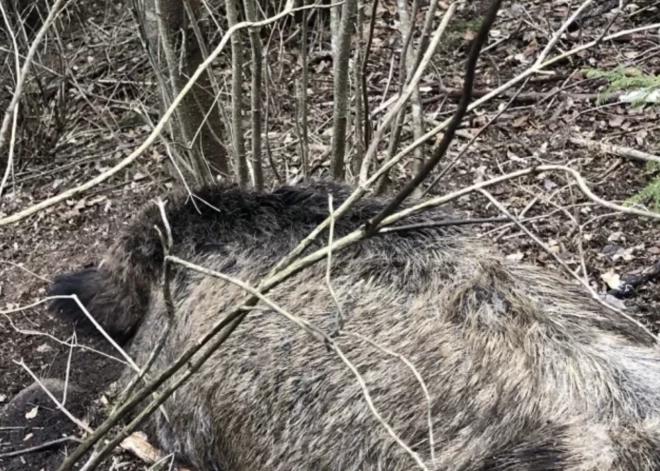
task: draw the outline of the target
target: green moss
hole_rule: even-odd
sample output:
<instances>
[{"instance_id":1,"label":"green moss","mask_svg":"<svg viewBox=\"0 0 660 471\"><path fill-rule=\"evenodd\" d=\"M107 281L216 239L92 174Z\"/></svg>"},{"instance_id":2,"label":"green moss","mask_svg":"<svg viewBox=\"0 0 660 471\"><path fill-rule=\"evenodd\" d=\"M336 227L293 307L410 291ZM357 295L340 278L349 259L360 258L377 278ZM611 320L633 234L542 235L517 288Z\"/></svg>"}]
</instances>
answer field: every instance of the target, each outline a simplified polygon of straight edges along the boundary
<instances>
[{"instance_id":1,"label":"green moss","mask_svg":"<svg viewBox=\"0 0 660 471\"><path fill-rule=\"evenodd\" d=\"M457 23L455 27L455 31L463 33L469 30L476 33L479 29L482 22L482 17L478 17L468 20L462 21Z\"/></svg>"},{"instance_id":2,"label":"green moss","mask_svg":"<svg viewBox=\"0 0 660 471\"><path fill-rule=\"evenodd\" d=\"M476 35L481 25L483 18L480 16L468 20L458 21L455 23L450 23L449 29L448 27L446 44L451 47L455 47L465 41L465 36L467 32L471 32Z\"/></svg>"},{"instance_id":3,"label":"green moss","mask_svg":"<svg viewBox=\"0 0 660 471\"><path fill-rule=\"evenodd\" d=\"M627 200L627 205L640 204L648 201L649 207L656 212L660 212L660 177L658 177L637 194Z\"/></svg>"},{"instance_id":4,"label":"green moss","mask_svg":"<svg viewBox=\"0 0 660 471\"><path fill-rule=\"evenodd\" d=\"M600 103L608 99L613 93L621 91L639 90L641 93L632 104L635 108L645 105L645 99L652 93L660 89L660 76L645 74L640 70L635 68L627 68L623 66L619 66L614 69L609 71L605 71L594 69L589 69L585 70L586 76L589 78L606 80L608 87L599 99ZM649 203L649 207L655 211L660 211L660 176L656 176L651 183L637 194L627 200L627 205ZM647 173L658 173L660 170L660 165L656 162L649 162L646 169Z\"/></svg>"},{"instance_id":5,"label":"green moss","mask_svg":"<svg viewBox=\"0 0 660 471\"><path fill-rule=\"evenodd\" d=\"M660 213L660 175L657 175L646 187L637 194L633 196L626 201L626 205L643 204L648 204L651 209ZM654 162L648 162L646 172L652 174L656 174L660 172L660 163Z\"/></svg>"}]
</instances>

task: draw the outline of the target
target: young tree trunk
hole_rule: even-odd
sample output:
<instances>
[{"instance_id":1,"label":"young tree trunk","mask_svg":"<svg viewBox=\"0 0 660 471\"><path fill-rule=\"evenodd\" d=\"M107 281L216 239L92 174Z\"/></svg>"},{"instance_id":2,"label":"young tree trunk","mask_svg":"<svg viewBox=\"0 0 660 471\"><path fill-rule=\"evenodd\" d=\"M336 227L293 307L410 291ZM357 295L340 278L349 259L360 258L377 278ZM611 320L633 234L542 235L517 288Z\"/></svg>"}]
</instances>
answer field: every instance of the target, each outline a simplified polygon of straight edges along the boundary
<instances>
[{"instance_id":1,"label":"young tree trunk","mask_svg":"<svg viewBox=\"0 0 660 471\"><path fill-rule=\"evenodd\" d=\"M336 51L333 51L334 71L334 99L332 144L331 173L333 178L337 180L343 180L345 173L345 158L348 108L349 96L349 68L350 50L357 6L357 0L347 0L342 9L342 14L336 41Z\"/></svg>"},{"instance_id":2,"label":"young tree trunk","mask_svg":"<svg viewBox=\"0 0 660 471\"><path fill-rule=\"evenodd\" d=\"M262 66L263 46L260 36L260 30L256 28L249 29L249 36L252 53L252 71L251 104L252 142L252 156L251 160L253 173L254 187L260 190L263 189L263 177L261 151L262 115L262 99L261 95L262 85ZM257 16L255 0L244 0L245 13L248 21L257 22Z\"/></svg>"},{"instance_id":3,"label":"young tree trunk","mask_svg":"<svg viewBox=\"0 0 660 471\"><path fill-rule=\"evenodd\" d=\"M236 30L231 37L232 65L231 95L232 103L231 123L232 129L232 139L235 167L238 182L241 187L246 187L248 178L247 165L245 154L245 147L242 118L243 100L242 86L243 82L242 74L243 58L243 54L242 35L240 30ZM238 23L238 17L237 0L225 0L228 24L229 28Z\"/></svg>"},{"instance_id":4,"label":"young tree trunk","mask_svg":"<svg viewBox=\"0 0 660 471\"><path fill-rule=\"evenodd\" d=\"M189 19L184 2L189 4L188 12L199 15L200 11L200 4L198 0L135 0L144 27L145 39L153 57L156 73L165 78L159 82L165 87L162 94L164 107L169 106L170 100L178 94L189 78L203 61L203 54L195 36L188 30ZM221 139L225 132L222 119L214 103L215 99L208 68L181 103L177 114L178 122L173 128L175 135L189 151L186 161L178 167L197 183L211 183L216 175L229 176L229 169L227 153Z\"/></svg>"}]
</instances>

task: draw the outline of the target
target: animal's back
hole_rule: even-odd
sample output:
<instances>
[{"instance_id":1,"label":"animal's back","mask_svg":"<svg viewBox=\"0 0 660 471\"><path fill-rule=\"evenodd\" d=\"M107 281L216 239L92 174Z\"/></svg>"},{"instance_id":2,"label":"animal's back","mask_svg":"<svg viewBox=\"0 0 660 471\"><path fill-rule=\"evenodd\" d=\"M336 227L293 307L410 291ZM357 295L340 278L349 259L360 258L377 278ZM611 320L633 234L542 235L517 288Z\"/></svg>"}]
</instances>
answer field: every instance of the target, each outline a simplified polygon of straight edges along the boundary
<instances>
[{"instance_id":1,"label":"animal's back","mask_svg":"<svg viewBox=\"0 0 660 471\"><path fill-rule=\"evenodd\" d=\"M430 470L660 470L660 429L657 412L660 401L660 355L650 339L636 326L601 307L574 285L547 271L511 264L456 230L428 229L378 236L333 254L331 280L339 305L334 300L325 281L325 262L306 268L267 295L285 309L330 333L336 331L339 310L345 324L334 340L365 381L377 411ZM323 343L260 303L219 351L166 403L169 425L157 414L153 428L166 451L175 450L201 470L409 470L417 463L392 438L368 408L361 387L351 370ZM347 193L342 187L315 185L307 189L284 189L263 197L213 189L204 196L215 212L199 215L190 203L174 202L168 211L178 256L251 283L255 283L327 214L327 190L332 190L338 205ZM147 359L163 329L165 316L160 284L158 238L147 229L160 221L155 211L131 228L111 253L107 268L123 274L112 279L128 293L149 287L148 301L133 302L145 310L131 349L139 365ZM172 281L177 321L154 371L164 369L245 294L236 286L177 267ZM383 207L379 201L368 200L337 224L338 237L357 227ZM401 357L412 364L428 389L428 399L414 373ZM428 420L430 406L435 463L432 458ZM132 273L144 277L129 289ZM444 215L437 211L423 218L438 218Z\"/></svg>"}]
</instances>

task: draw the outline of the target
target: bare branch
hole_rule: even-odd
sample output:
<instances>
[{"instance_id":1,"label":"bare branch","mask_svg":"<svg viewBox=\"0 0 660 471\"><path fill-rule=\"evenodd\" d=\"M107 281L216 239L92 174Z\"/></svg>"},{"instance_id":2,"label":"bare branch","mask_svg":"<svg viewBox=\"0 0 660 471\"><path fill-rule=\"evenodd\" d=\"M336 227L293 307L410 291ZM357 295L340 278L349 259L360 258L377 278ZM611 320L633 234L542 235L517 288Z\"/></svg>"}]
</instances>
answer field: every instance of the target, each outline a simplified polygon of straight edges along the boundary
<instances>
[{"instance_id":1,"label":"bare branch","mask_svg":"<svg viewBox=\"0 0 660 471\"><path fill-rule=\"evenodd\" d=\"M85 315L88 319L101 334L117 351L124 359L129 366L134 370L139 372L141 370L138 366L126 352L123 348L121 348L94 318L89 312L79 299L77 295L73 294L74 295L60 295L47 297L46 300L59 299L70 299L74 301Z\"/></svg>"},{"instance_id":2,"label":"bare branch","mask_svg":"<svg viewBox=\"0 0 660 471\"><path fill-rule=\"evenodd\" d=\"M44 299L24 306L2 311L0 311L0 315L4 316L14 331L22 335L29 336L44 337L55 342L56 343L70 348L75 347L92 352L106 358L124 365L129 365L121 359L105 353L77 342L77 337L74 337L69 341L62 340L49 333L45 332L23 329L19 328L8 314L24 311L46 303L48 299Z\"/></svg>"},{"instance_id":3,"label":"bare branch","mask_svg":"<svg viewBox=\"0 0 660 471\"><path fill-rule=\"evenodd\" d=\"M390 202L369 224L368 231L372 230L390 214L394 212L403 202L409 196L413 193L420 184L424 181L446 153L451 143L463 117L468 110L475 74L476 66L482 46L486 43L491 26L495 22L502 0L493 0L474 40L467 63L463 86L464 91L460 102L446 130L440 143L429 160L415 176Z\"/></svg>"},{"instance_id":4,"label":"bare branch","mask_svg":"<svg viewBox=\"0 0 660 471\"><path fill-rule=\"evenodd\" d=\"M561 26L554 34L546 46L539 55L533 66L538 67L543 63L550 52L557 42L568 28L581 14L584 10L592 4L595 0L585 0Z\"/></svg>"},{"instance_id":5,"label":"bare branch","mask_svg":"<svg viewBox=\"0 0 660 471\"><path fill-rule=\"evenodd\" d=\"M523 84L508 102L483 126L472 136L467 144L465 144L455 158L447 164L437 176L423 193L422 196L425 196L460 159L470 148L483 133L508 109L525 87L529 80L526 80Z\"/></svg>"},{"instance_id":6,"label":"bare branch","mask_svg":"<svg viewBox=\"0 0 660 471\"><path fill-rule=\"evenodd\" d=\"M360 182L362 187L374 182L369 182L369 171L371 163L377 152L379 144L392 120L396 117L414 91L431 59L448 24L456 9L456 3L452 3L445 13L442 20L435 33L428 48L425 52L420 64L405 90L403 94L398 98L395 104L389 112L385 116L381 125L375 132L366 154L365 155L360 172ZM381 168L378 173L378 177L386 172L391 166L386 169ZM322 224L327 227L326 221ZM428 139L428 133L424 136ZM341 213L341 207L337 210Z\"/></svg>"},{"instance_id":7,"label":"bare branch","mask_svg":"<svg viewBox=\"0 0 660 471\"><path fill-rule=\"evenodd\" d=\"M61 8L65 0L56 0L50 8L49 13L38 32L29 49L22 67L18 75L17 80L11 101L5 113L0 129L0 155L2 155L3 150L6 140L10 122L16 122L15 117L15 111L22 96L23 88L37 50L48 29L50 28ZM0 195L13 163L8 160L2 185L0 185Z\"/></svg>"},{"instance_id":8,"label":"bare branch","mask_svg":"<svg viewBox=\"0 0 660 471\"><path fill-rule=\"evenodd\" d=\"M301 47L301 52L300 57L302 73L298 101L301 132L300 140L301 150L302 171L305 182L309 180L310 176L309 147L308 101L307 95L309 83L308 74L309 76L308 57L308 32L309 12L305 11L303 16Z\"/></svg>"},{"instance_id":9,"label":"bare branch","mask_svg":"<svg viewBox=\"0 0 660 471\"><path fill-rule=\"evenodd\" d=\"M371 129L367 84L367 69L369 57L373 40L377 9L379 0L373 0L373 4L371 14L369 26L369 32L365 49L362 59L361 70L362 89L363 97L362 101L364 109L364 130L363 134L365 147L369 146Z\"/></svg>"},{"instance_id":10,"label":"bare branch","mask_svg":"<svg viewBox=\"0 0 660 471\"><path fill-rule=\"evenodd\" d=\"M80 438L68 436L42 443L38 445L23 449L11 452L3 453L0 454L0 458L8 458L20 456L28 454L50 448L54 446L59 445L63 443L72 442L80 443L81 442Z\"/></svg>"},{"instance_id":11,"label":"bare branch","mask_svg":"<svg viewBox=\"0 0 660 471\"><path fill-rule=\"evenodd\" d=\"M587 139L576 136L571 136L569 140L572 144L589 149L621 157L638 160L660 163L660 156L648 153L624 146L620 146Z\"/></svg>"},{"instance_id":12,"label":"bare branch","mask_svg":"<svg viewBox=\"0 0 660 471\"><path fill-rule=\"evenodd\" d=\"M243 57L240 30L237 29L231 37L232 67L231 82L231 101L232 140L236 175L238 183L244 188L247 184L247 166L245 158L245 148L242 117L242 111L243 107L242 98L242 75ZM228 24L230 29L238 24L238 14L236 4L236 0L225 0L226 11Z\"/></svg>"},{"instance_id":13,"label":"bare branch","mask_svg":"<svg viewBox=\"0 0 660 471\"><path fill-rule=\"evenodd\" d=\"M13 111L12 122L12 127L10 141L10 146L7 159L7 164L4 175L0 184L0 197L3 195L5 186L10 174L13 171L16 130L18 119L19 104L17 103ZM20 56L18 44L11 24L5 8L6 3L0 2L0 10L2 14L6 29L11 39L14 53L17 83L21 79Z\"/></svg>"},{"instance_id":14,"label":"bare branch","mask_svg":"<svg viewBox=\"0 0 660 471\"><path fill-rule=\"evenodd\" d=\"M8 260L0 259L0 263L4 263L19 269L43 281L47 283L51 283L51 280L47 278L37 274L30 270L16 263L12 262Z\"/></svg>"},{"instance_id":15,"label":"bare branch","mask_svg":"<svg viewBox=\"0 0 660 471\"><path fill-rule=\"evenodd\" d=\"M325 279L329 292L337 310L336 327L336 332L337 334L343 329L344 317L340 302L332 285L331 277L332 257L332 251L331 248L328 252L326 268L326 274ZM329 211L331 219L331 222L329 230L328 247L332 246L334 238L334 209L332 195L329 195L328 200Z\"/></svg>"},{"instance_id":16,"label":"bare branch","mask_svg":"<svg viewBox=\"0 0 660 471\"><path fill-rule=\"evenodd\" d=\"M14 363L22 367L32 378L53 402L60 411L72 422L76 425L82 430L88 433L92 432L91 428L75 417L72 414L53 394L38 378L30 368L25 364L23 360L19 361L13 360Z\"/></svg>"}]
</instances>

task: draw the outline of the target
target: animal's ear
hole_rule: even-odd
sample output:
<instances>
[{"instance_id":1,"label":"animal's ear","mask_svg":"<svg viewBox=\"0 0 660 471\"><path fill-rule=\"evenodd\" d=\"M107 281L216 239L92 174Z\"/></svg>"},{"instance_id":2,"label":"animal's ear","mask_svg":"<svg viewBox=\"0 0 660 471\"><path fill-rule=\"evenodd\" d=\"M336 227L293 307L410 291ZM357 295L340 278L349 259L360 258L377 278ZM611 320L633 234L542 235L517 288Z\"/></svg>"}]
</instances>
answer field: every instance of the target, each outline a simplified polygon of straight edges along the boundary
<instances>
[{"instance_id":1,"label":"animal's ear","mask_svg":"<svg viewBox=\"0 0 660 471\"><path fill-rule=\"evenodd\" d=\"M67 296L76 295L83 306L89 309L101 287L99 281L99 273L97 269L93 267L88 267L81 271L56 276L47 296ZM50 310L74 319L84 321L84 314L74 299L61 298L57 298L49 301L49 308Z\"/></svg>"},{"instance_id":2,"label":"animal's ear","mask_svg":"<svg viewBox=\"0 0 660 471\"><path fill-rule=\"evenodd\" d=\"M144 311L144 300L137 295L136 289L132 289L130 283L121 281L105 268L93 267L77 272L60 275L55 278L48 295L52 297L76 295L80 302L99 325L109 334L121 342L126 341L133 333ZM74 299L68 298L55 298L49 302L49 310L72 320L85 332L94 334L99 332L96 327Z\"/></svg>"}]
</instances>

